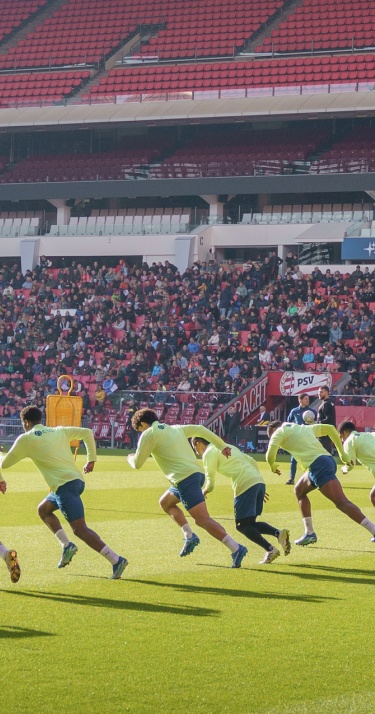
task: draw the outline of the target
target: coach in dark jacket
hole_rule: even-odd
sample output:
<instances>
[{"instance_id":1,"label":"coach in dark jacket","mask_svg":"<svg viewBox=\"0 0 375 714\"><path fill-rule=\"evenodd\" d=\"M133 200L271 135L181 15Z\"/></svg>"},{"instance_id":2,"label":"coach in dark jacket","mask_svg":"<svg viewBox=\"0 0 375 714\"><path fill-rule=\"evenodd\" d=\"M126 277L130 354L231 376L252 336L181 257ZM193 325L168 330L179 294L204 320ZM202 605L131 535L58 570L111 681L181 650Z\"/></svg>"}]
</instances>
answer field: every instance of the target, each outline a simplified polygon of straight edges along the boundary
<instances>
[{"instance_id":1,"label":"coach in dark jacket","mask_svg":"<svg viewBox=\"0 0 375 714\"><path fill-rule=\"evenodd\" d=\"M318 396L322 401L318 409L318 423L336 426L336 420L335 407L330 397L328 387L319 387ZM319 439L323 447L330 453L332 449L332 443L329 437L326 436Z\"/></svg>"},{"instance_id":2,"label":"coach in dark jacket","mask_svg":"<svg viewBox=\"0 0 375 714\"><path fill-rule=\"evenodd\" d=\"M235 445L236 445L237 441L238 430L240 426L241 419L240 414L237 410L236 406L232 405L229 409L225 417L224 425L225 437L226 441Z\"/></svg>"}]
</instances>

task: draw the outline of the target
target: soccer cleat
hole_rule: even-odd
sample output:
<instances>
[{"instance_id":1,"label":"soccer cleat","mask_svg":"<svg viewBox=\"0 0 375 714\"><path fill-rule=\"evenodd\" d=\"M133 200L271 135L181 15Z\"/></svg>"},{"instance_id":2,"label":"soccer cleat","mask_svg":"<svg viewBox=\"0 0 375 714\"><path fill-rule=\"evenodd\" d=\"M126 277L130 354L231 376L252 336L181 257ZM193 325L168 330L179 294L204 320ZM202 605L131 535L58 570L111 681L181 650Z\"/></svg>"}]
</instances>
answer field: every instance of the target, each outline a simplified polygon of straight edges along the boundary
<instances>
[{"instance_id":1,"label":"soccer cleat","mask_svg":"<svg viewBox=\"0 0 375 714\"><path fill-rule=\"evenodd\" d=\"M295 544L301 546L305 546L316 543L317 541L317 537L315 533L311 533L313 534L305 534L300 538L294 541Z\"/></svg>"},{"instance_id":2,"label":"soccer cleat","mask_svg":"<svg viewBox=\"0 0 375 714\"><path fill-rule=\"evenodd\" d=\"M283 549L284 553L285 556L289 555L291 551L291 545L289 535L289 530L287 529L283 529L279 531L278 540L279 543Z\"/></svg>"},{"instance_id":3,"label":"soccer cleat","mask_svg":"<svg viewBox=\"0 0 375 714\"><path fill-rule=\"evenodd\" d=\"M375 544L375 535L371 540L371 542L374 542Z\"/></svg>"},{"instance_id":4,"label":"soccer cleat","mask_svg":"<svg viewBox=\"0 0 375 714\"><path fill-rule=\"evenodd\" d=\"M180 557L183 557L188 555L194 551L195 547L199 545L200 541L199 537L195 534L193 533L191 537L190 538L185 540L184 545L180 553Z\"/></svg>"},{"instance_id":5,"label":"soccer cleat","mask_svg":"<svg viewBox=\"0 0 375 714\"><path fill-rule=\"evenodd\" d=\"M128 564L128 562L125 558L120 556L118 562L114 565L113 566L113 572L109 579L120 579L124 571Z\"/></svg>"},{"instance_id":6,"label":"soccer cleat","mask_svg":"<svg viewBox=\"0 0 375 714\"><path fill-rule=\"evenodd\" d=\"M10 574L10 578L12 583L18 582L20 578L21 572L17 556L17 552L14 550L9 550L6 554L5 558L5 562L7 567Z\"/></svg>"},{"instance_id":7,"label":"soccer cleat","mask_svg":"<svg viewBox=\"0 0 375 714\"><path fill-rule=\"evenodd\" d=\"M266 552L265 555L264 559L261 561L259 561L259 564L269 564L273 562L276 558L280 556L280 552L277 548L273 547L271 551Z\"/></svg>"},{"instance_id":8,"label":"soccer cleat","mask_svg":"<svg viewBox=\"0 0 375 714\"><path fill-rule=\"evenodd\" d=\"M240 544L238 550L234 553L232 553L232 568L240 568L241 566L242 561L246 555L248 551L246 547Z\"/></svg>"},{"instance_id":9,"label":"soccer cleat","mask_svg":"<svg viewBox=\"0 0 375 714\"><path fill-rule=\"evenodd\" d=\"M286 485L294 485L295 481L294 483L294 479L290 478L286 483Z\"/></svg>"},{"instance_id":10,"label":"soccer cleat","mask_svg":"<svg viewBox=\"0 0 375 714\"><path fill-rule=\"evenodd\" d=\"M62 555L57 567L59 568L63 568L68 565L69 565L72 559L77 552L78 550L77 546L73 543L71 541L68 545L63 548Z\"/></svg>"}]
</instances>

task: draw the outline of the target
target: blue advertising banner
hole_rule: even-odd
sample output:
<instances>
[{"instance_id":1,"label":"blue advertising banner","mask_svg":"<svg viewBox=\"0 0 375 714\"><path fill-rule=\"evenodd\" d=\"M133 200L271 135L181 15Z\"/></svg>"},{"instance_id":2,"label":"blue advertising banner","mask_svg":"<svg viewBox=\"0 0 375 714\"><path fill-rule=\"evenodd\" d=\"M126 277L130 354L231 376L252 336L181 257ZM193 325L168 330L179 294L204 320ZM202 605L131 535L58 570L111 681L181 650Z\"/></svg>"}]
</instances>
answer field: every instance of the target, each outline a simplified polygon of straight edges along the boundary
<instances>
[{"instance_id":1,"label":"blue advertising banner","mask_svg":"<svg viewBox=\"0 0 375 714\"><path fill-rule=\"evenodd\" d=\"M375 238L345 238L342 244L341 253L341 258L361 261L375 260Z\"/></svg>"}]
</instances>

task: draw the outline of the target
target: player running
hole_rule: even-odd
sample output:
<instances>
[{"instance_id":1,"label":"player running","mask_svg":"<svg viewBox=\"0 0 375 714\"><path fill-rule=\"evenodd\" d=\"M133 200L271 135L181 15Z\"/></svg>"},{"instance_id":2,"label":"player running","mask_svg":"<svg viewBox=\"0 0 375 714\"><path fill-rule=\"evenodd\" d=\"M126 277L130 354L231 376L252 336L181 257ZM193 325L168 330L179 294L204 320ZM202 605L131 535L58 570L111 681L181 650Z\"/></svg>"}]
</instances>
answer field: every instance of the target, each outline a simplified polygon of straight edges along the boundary
<instances>
[{"instance_id":1,"label":"player running","mask_svg":"<svg viewBox=\"0 0 375 714\"><path fill-rule=\"evenodd\" d=\"M276 538L283 549L285 555L289 555L291 549L288 530L275 528L267 523L257 521L257 517L262 514L264 501L267 497L265 483L255 460L251 457L243 453L236 447L231 446L231 456L228 460L218 448L202 437L193 437L192 444L195 452L202 459L206 477L206 481L203 493L204 497L214 489L216 473L226 476L232 480L232 486L234 493L234 506L236 529L253 542L266 550L265 555L259 564L270 564L280 555L280 551L265 539L262 534L270 535Z\"/></svg>"},{"instance_id":2,"label":"player running","mask_svg":"<svg viewBox=\"0 0 375 714\"><path fill-rule=\"evenodd\" d=\"M21 571L18 560L17 553L15 550L8 550L4 544L0 540L0 557L4 560L10 574L11 583L15 583L19 581L21 573ZM7 489L7 485L5 481L0 474L0 493L5 494Z\"/></svg>"},{"instance_id":3,"label":"player running","mask_svg":"<svg viewBox=\"0 0 375 714\"><path fill-rule=\"evenodd\" d=\"M299 406L292 409L289 414L287 418L287 423L295 423L301 425L306 424L303 418L303 414L307 411L311 411L315 416L315 421L317 417L317 412L309 407L310 402L310 398L308 394L305 393L298 396ZM297 468L297 462L292 455L291 457L290 464L290 475L289 480L285 483L288 485L294 485Z\"/></svg>"},{"instance_id":4,"label":"player running","mask_svg":"<svg viewBox=\"0 0 375 714\"><path fill-rule=\"evenodd\" d=\"M38 515L54 534L62 547L62 555L57 568L62 568L68 565L78 550L77 546L70 540L54 512L59 509L70 525L75 535L108 560L112 566L111 579L119 579L128 563L126 559L113 552L85 522L83 504L81 498L85 485L83 478L74 460L70 446L70 442L76 439L83 440L87 453L87 462L84 468L84 473L92 473L96 459L96 445L91 429L76 427L46 427L42 425L42 413L36 406L27 406L21 412L21 419L25 433L18 437L10 450L2 459L2 468L8 468L28 457L32 460L42 474L51 490L50 494L38 505Z\"/></svg>"},{"instance_id":5,"label":"player running","mask_svg":"<svg viewBox=\"0 0 375 714\"><path fill-rule=\"evenodd\" d=\"M348 459L351 463L341 468L342 472L346 474L353 468L357 460L375 476L375 434L371 432L357 432L354 422L348 421L344 421L339 425L338 430L343 443L343 449ZM375 485L370 492L370 501L375 508ZM375 537L371 540L375 542Z\"/></svg>"},{"instance_id":6,"label":"player running","mask_svg":"<svg viewBox=\"0 0 375 714\"><path fill-rule=\"evenodd\" d=\"M192 517L197 525L204 529L215 538L223 543L232 552L232 568L239 568L247 552L246 547L239 544L227 534L224 528L209 516L202 490L205 479L204 472L198 467L195 455L187 438L200 436L211 441L214 445L223 450L224 456L229 456L232 447L228 447L222 439L201 425L178 425L170 426L159 422L156 414L152 409L145 408L137 411L132 418L132 425L135 430L141 433L136 452L126 458L133 469L140 469L151 454L160 469L171 483L171 487L161 496L159 503L162 508L182 530L185 541L180 553L181 557L189 555L200 542L199 538L192 530L182 510L177 505L180 501Z\"/></svg>"},{"instance_id":7,"label":"player running","mask_svg":"<svg viewBox=\"0 0 375 714\"><path fill-rule=\"evenodd\" d=\"M280 475L281 473L275 460L280 447L293 455L306 471L300 478L295 487L295 492L301 512L306 533L294 543L303 547L317 542L317 536L313 528L311 512L311 504L307 494L316 488L340 510L357 523L364 527L374 536L375 532L375 525L360 510L357 506L346 498L336 474L337 465L333 457L326 451L317 438L328 435L337 449L340 459L346 464L349 460L343 449L338 433L332 425L319 424L304 426L274 421L268 425L267 433L270 440L266 455L266 459L272 471Z\"/></svg>"}]
</instances>

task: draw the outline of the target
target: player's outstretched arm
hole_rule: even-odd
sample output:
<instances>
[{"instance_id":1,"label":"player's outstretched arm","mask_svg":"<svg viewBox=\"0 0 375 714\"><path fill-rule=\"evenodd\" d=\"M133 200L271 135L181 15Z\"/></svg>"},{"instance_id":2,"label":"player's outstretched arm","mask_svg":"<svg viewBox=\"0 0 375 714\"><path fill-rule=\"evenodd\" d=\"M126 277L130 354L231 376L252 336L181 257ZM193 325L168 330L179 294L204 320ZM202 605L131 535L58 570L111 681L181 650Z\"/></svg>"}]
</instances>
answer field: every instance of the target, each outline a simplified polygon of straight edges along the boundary
<instances>
[{"instance_id":1,"label":"player's outstretched arm","mask_svg":"<svg viewBox=\"0 0 375 714\"><path fill-rule=\"evenodd\" d=\"M180 427L183 431L186 437L186 438L190 438L197 437L203 438L211 443L221 451L223 452L229 449L230 451L230 448L223 439L207 428L202 425L196 425L192 424L190 425L181 425ZM225 457L226 456L231 454L224 453Z\"/></svg>"},{"instance_id":2,"label":"player's outstretched arm","mask_svg":"<svg viewBox=\"0 0 375 714\"><path fill-rule=\"evenodd\" d=\"M130 466L134 469L140 469L142 465L146 462L147 458L151 455L154 445L154 437L151 429L143 432L138 442L137 450L135 454L128 454L127 460Z\"/></svg>"}]
</instances>

